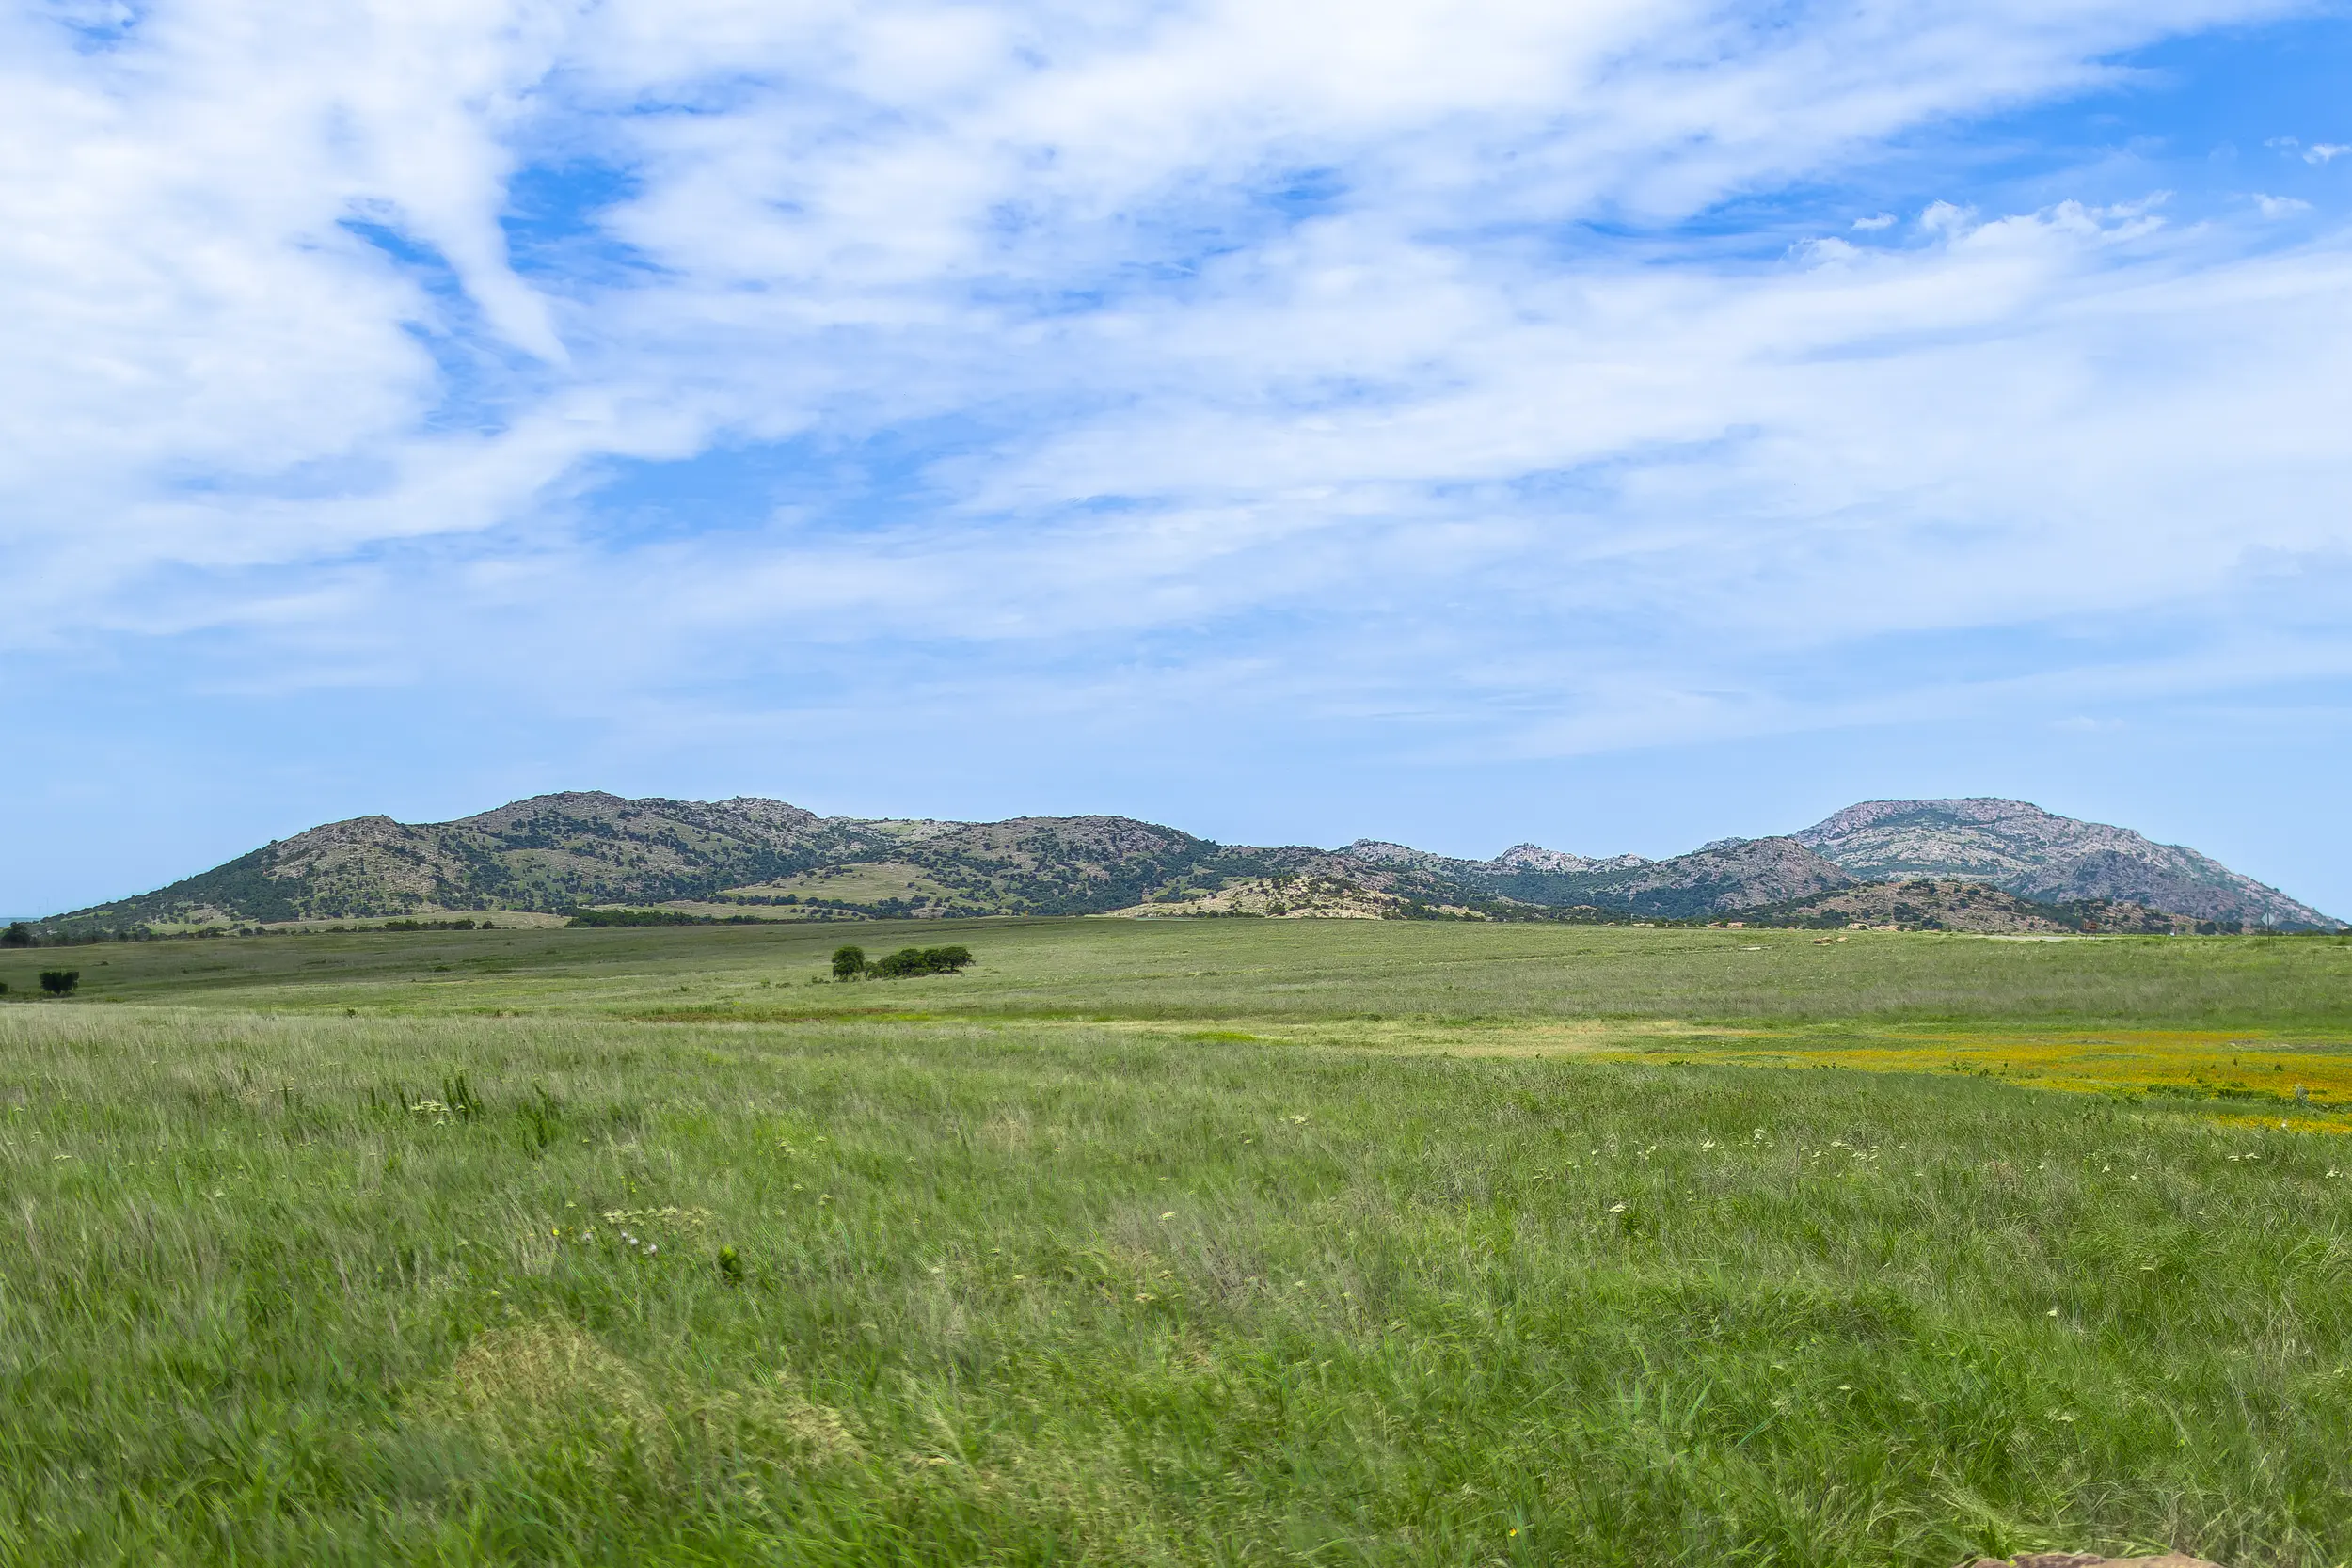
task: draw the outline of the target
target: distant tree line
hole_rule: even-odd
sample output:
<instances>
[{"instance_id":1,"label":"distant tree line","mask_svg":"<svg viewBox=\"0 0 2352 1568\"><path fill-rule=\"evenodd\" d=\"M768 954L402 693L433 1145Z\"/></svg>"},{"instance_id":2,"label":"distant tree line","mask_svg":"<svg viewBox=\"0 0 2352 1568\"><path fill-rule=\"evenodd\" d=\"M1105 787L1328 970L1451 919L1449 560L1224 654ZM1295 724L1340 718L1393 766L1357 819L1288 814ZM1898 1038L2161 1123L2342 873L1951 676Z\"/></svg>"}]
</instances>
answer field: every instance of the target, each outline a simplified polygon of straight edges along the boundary
<instances>
[{"instance_id":1,"label":"distant tree line","mask_svg":"<svg viewBox=\"0 0 2352 1568\"><path fill-rule=\"evenodd\" d=\"M566 926L574 927L636 927L730 924L766 924L759 917L747 915L717 917L670 910L611 910L580 908L567 911Z\"/></svg>"},{"instance_id":2,"label":"distant tree line","mask_svg":"<svg viewBox=\"0 0 2352 1568\"><path fill-rule=\"evenodd\" d=\"M16 921L0 929L0 947L67 946L157 940L160 934L145 927L127 927L112 930L102 927L78 927L63 930L36 927L27 922Z\"/></svg>"}]
</instances>

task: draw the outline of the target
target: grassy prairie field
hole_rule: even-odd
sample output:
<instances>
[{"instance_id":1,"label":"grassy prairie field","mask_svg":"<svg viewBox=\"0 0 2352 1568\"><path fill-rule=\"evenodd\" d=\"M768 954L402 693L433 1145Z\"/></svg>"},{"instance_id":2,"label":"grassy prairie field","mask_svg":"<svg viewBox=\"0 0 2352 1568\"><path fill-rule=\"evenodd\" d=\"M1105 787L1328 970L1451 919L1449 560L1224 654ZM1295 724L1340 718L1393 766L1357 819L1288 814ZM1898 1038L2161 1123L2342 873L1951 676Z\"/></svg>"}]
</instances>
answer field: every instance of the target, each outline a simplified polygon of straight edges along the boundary
<instances>
[{"instance_id":1,"label":"grassy prairie field","mask_svg":"<svg viewBox=\"0 0 2352 1568\"><path fill-rule=\"evenodd\" d=\"M1948 1564L1979 1551L2180 1547L2237 1566L2352 1561L2352 948L2316 940L2168 939L2021 942L1867 932L1824 946L1804 933L1277 921L991 921L951 925L373 933L0 952L0 1561L16 1562ZM980 962L961 977L809 985L839 942L968 943ZM38 969L80 969L73 1000L21 1001Z\"/></svg>"},{"instance_id":2,"label":"grassy prairie field","mask_svg":"<svg viewBox=\"0 0 2352 1568\"><path fill-rule=\"evenodd\" d=\"M1025 1018L1344 1020L1407 1018L1474 1024L1570 1019L1806 1023L2095 1025L2336 1032L2352 1025L2352 940L2296 938L2013 940L1866 931L1825 945L1806 931L1320 920L992 919L965 921L330 934L0 951L0 981L31 993L37 970L69 963L83 971L82 999L274 1010L356 1007L366 1013L565 1012L633 1017L733 1007L746 1017L915 1009ZM979 942L984 963L963 975L880 986L806 986L845 941L878 954L905 943Z\"/></svg>"}]
</instances>

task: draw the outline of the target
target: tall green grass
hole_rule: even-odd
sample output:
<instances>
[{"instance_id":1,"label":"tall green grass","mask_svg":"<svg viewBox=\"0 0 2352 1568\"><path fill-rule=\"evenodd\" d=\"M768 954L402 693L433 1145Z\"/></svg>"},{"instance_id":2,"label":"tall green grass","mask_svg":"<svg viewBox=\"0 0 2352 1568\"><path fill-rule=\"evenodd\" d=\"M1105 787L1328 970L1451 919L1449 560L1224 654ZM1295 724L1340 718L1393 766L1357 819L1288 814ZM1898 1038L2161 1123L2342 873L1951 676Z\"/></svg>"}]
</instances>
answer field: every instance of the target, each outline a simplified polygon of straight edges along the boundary
<instances>
[{"instance_id":1,"label":"tall green grass","mask_svg":"<svg viewBox=\"0 0 2352 1568\"><path fill-rule=\"evenodd\" d=\"M299 1015L92 1004L0 1007L0 1556L11 1562L1946 1564L1982 1550L2177 1546L2233 1564L2332 1564L2352 1557L2352 1188L2346 1146L1963 1079L1371 1055L996 1022L719 1024Z\"/></svg>"}]
</instances>

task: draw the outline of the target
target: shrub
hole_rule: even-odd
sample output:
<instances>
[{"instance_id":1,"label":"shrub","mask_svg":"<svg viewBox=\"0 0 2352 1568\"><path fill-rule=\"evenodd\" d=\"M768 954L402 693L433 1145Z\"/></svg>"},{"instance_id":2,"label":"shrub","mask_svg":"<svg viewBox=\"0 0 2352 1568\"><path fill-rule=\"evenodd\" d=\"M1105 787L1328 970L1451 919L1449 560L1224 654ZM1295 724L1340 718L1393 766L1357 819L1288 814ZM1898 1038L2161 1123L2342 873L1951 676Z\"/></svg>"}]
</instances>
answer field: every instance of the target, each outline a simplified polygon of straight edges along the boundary
<instances>
[{"instance_id":1,"label":"shrub","mask_svg":"<svg viewBox=\"0 0 2352 1568\"><path fill-rule=\"evenodd\" d=\"M70 995L77 988L80 977L79 971L53 970L41 972L38 977L43 991L56 996Z\"/></svg>"},{"instance_id":2,"label":"shrub","mask_svg":"<svg viewBox=\"0 0 2352 1568\"><path fill-rule=\"evenodd\" d=\"M854 945L845 945L835 950L832 958L832 972L834 979L854 979L866 973L867 963L862 948Z\"/></svg>"},{"instance_id":3,"label":"shrub","mask_svg":"<svg viewBox=\"0 0 2352 1568\"><path fill-rule=\"evenodd\" d=\"M0 930L0 945L14 946L30 946L36 944L36 939L31 928L25 922L16 921L8 925L4 930Z\"/></svg>"}]
</instances>

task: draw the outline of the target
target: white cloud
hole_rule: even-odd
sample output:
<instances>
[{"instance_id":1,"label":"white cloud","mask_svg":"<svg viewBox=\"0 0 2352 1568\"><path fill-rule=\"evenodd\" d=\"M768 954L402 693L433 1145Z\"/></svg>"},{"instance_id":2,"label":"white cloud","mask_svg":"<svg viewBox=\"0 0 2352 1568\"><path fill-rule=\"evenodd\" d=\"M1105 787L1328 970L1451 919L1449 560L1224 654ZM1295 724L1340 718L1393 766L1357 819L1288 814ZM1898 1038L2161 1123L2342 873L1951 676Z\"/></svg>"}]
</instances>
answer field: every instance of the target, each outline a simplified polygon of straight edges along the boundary
<instances>
[{"instance_id":1,"label":"white cloud","mask_svg":"<svg viewBox=\"0 0 2352 1568\"><path fill-rule=\"evenodd\" d=\"M2278 197L2258 193L2251 197L2262 217L2273 219L2294 216L2311 211L2312 204L2300 198Z\"/></svg>"},{"instance_id":2,"label":"white cloud","mask_svg":"<svg viewBox=\"0 0 2352 1568\"><path fill-rule=\"evenodd\" d=\"M2280 136L2266 139L2265 145L2279 150L2284 155L2299 155L2303 162L2313 165L2326 165L2340 155L2352 151L2352 145L2319 142L2305 146L2299 138L2293 136Z\"/></svg>"},{"instance_id":3,"label":"white cloud","mask_svg":"<svg viewBox=\"0 0 2352 1568\"><path fill-rule=\"evenodd\" d=\"M1721 673L1651 641L1780 648L2180 604L2229 579L2251 552L2335 548L2347 467L2340 376L2352 322L2341 248L2250 257L2227 230L2169 230L2150 205L2000 213L1937 192L1891 247L1820 237L1772 267L1663 238L1616 247L1580 235L1594 219L1638 228L1832 169L1914 127L2102 80L2110 53L2169 32L2284 9L2230 3L1889 4L1806 11L1779 30L1710 4L1263 6L755 5L728 0L378 4L290 14L254 0L167 0L101 47L22 10L0 22L0 132L25 155L0 168L0 198L37 218L0 235L0 294L21 329L0 391L17 646L210 628L306 656L312 678L423 679L422 634L526 645L621 620L641 634L543 675L618 687L882 638L1045 650L1356 606L1380 619L1387 648L1317 622L1327 689L1410 682L1392 650L1469 671L1475 641L1419 624L1432 603L1462 603L1571 708L1677 713L1695 725L1785 705L1689 697ZM609 458L688 459L718 443L804 437L821 450L939 424L979 432L919 448L921 500L850 534L792 520L645 540L597 529L585 476ZM500 223L518 169L571 157L627 173L582 237L622 256L518 268Z\"/></svg>"}]
</instances>

